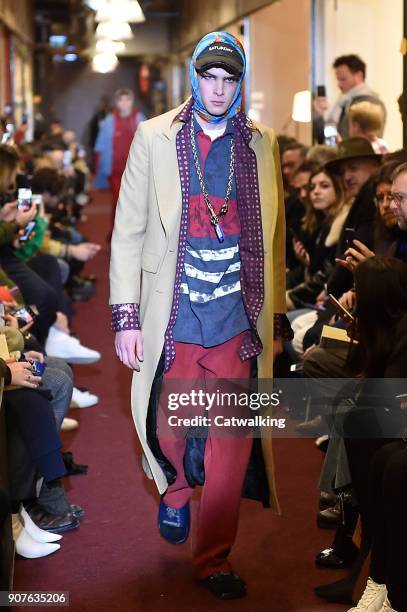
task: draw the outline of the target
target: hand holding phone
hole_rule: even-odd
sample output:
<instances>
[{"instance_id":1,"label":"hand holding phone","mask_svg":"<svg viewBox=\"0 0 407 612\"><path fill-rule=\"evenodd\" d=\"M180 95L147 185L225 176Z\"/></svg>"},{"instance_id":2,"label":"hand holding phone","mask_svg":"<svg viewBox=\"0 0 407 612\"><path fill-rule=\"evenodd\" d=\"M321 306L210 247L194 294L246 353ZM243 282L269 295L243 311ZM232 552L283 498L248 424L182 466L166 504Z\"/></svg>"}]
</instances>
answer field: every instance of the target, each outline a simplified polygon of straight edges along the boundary
<instances>
[{"instance_id":1,"label":"hand holding phone","mask_svg":"<svg viewBox=\"0 0 407 612\"><path fill-rule=\"evenodd\" d=\"M27 188L19 188L18 190L18 194L17 198L18 202L18 208L21 210L27 211L31 209L32 203L32 193L31 189Z\"/></svg>"},{"instance_id":2,"label":"hand holding phone","mask_svg":"<svg viewBox=\"0 0 407 612\"><path fill-rule=\"evenodd\" d=\"M27 225L24 230L23 234L19 236L19 242L23 243L27 241L32 233L35 229L37 225L37 223L35 220L31 220Z\"/></svg>"},{"instance_id":3,"label":"hand holding phone","mask_svg":"<svg viewBox=\"0 0 407 612\"><path fill-rule=\"evenodd\" d=\"M324 128L324 134L325 144L329 146L335 146L337 145L338 133L336 125L332 124L327 124Z\"/></svg>"},{"instance_id":4,"label":"hand holding phone","mask_svg":"<svg viewBox=\"0 0 407 612\"><path fill-rule=\"evenodd\" d=\"M355 238L356 234L356 232L355 228L349 227L345 227L344 230L344 237L345 241L346 249L353 247L353 242Z\"/></svg>"},{"instance_id":5,"label":"hand holding phone","mask_svg":"<svg viewBox=\"0 0 407 612\"><path fill-rule=\"evenodd\" d=\"M313 105L315 111L317 115L322 116L327 112L328 108L328 104L326 96L326 87L323 85L318 85L316 89L316 93Z\"/></svg>"},{"instance_id":6,"label":"hand holding phone","mask_svg":"<svg viewBox=\"0 0 407 612\"><path fill-rule=\"evenodd\" d=\"M11 314L18 319L20 326L24 326L30 324L34 322L38 315L31 306L26 305L19 308Z\"/></svg>"},{"instance_id":7,"label":"hand holding phone","mask_svg":"<svg viewBox=\"0 0 407 612\"><path fill-rule=\"evenodd\" d=\"M36 206L31 206L31 208L27 210L17 209L14 221L15 221L16 225L21 229L25 229L29 222L33 220L37 214Z\"/></svg>"},{"instance_id":8,"label":"hand holding phone","mask_svg":"<svg viewBox=\"0 0 407 612\"><path fill-rule=\"evenodd\" d=\"M339 316L346 322L352 322L355 320L353 316L332 294L329 294L328 296L331 302L335 307L338 312Z\"/></svg>"}]
</instances>

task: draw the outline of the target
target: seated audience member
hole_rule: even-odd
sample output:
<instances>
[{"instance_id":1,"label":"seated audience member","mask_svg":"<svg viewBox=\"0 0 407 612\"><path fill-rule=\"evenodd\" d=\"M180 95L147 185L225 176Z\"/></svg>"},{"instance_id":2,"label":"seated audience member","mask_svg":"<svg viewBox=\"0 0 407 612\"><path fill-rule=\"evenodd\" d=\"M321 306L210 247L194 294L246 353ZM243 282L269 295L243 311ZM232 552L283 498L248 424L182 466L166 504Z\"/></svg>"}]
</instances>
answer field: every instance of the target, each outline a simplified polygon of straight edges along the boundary
<instances>
[{"instance_id":1,"label":"seated audience member","mask_svg":"<svg viewBox=\"0 0 407 612\"><path fill-rule=\"evenodd\" d=\"M366 495L368 500L366 507L365 523L370 523L372 544L371 549L370 574L365 591L356 608L357 611L366 609L367 602L372 602L376 608L385 612L407 612L407 595L404 554L407 541L405 518L407 510L406 497L407 453L405 441L400 440L386 444L374 454L371 460L368 478ZM383 607L379 608L380 602L383 602Z\"/></svg>"},{"instance_id":2,"label":"seated audience member","mask_svg":"<svg viewBox=\"0 0 407 612\"><path fill-rule=\"evenodd\" d=\"M361 516L362 532L361 549L346 583L348 598L365 559L370 549L372 553L370 578L363 596L354 610L358 612L367 609L368 603L375 610L407 610L407 593L403 563L404 547L407 531L404 527L404 515L397 510L389 515L385 513L384 490L396 498L401 484L393 479L401 474L398 463L388 487L384 487L377 477L379 466L382 473L391 463L391 455L402 448L401 442L396 442L389 450L389 444L395 436L402 434L406 424L406 415L400 408L400 400L397 396L407 392L407 382L405 375L407 368L407 265L399 260L389 257L372 257L359 264L355 271L355 301L354 322L348 326L349 332L358 343L351 344L350 367L357 377L353 400L347 404L346 410L338 410L335 419L336 431L343 437L346 459L337 459L341 462L340 472L343 483L347 472L349 482L345 488L352 486ZM317 593L325 597L339 588L338 582L335 586L318 587ZM398 498L405 508L406 498L402 495ZM400 521L396 526L392 524L398 517ZM385 605L386 593L390 598Z\"/></svg>"},{"instance_id":3,"label":"seated audience member","mask_svg":"<svg viewBox=\"0 0 407 612\"><path fill-rule=\"evenodd\" d=\"M4 399L7 427L11 493L13 500L13 512L17 514L23 501L29 509L30 497L35 496L36 474L44 479L43 490L43 501L49 510L41 509L42 529L55 529L64 531L78 527L79 523L72 513L71 508L66 500L61 478L67 472L60 451L62 445L57 431L54 413L49 399L50 393L44 388L38 389L42 379L33 372L31 359L36 356L28 353L25 361L15 361L13 356L7 363L0 359L0 368L5 384ZM34 556L44 556L36 554L38 547L27 541L27 534L24 534L23 542L18 541L21 534L20 528L17 533L17 549L19 553L19 543L29 553L34 551ZM22 445L24 452L16 452L15 443ZM44 554L49 554L45 549Z\"/></svg>"},{"instance_id":4,"label":"seated audience member","mask_svg":"<svg viewBox=\"0 0 407 612\"><path fill-rule=\"evenodd\" d=\"M376 225L374 245L372 251L360 241L355 240L353 246L345 252L346 260L337 260L339 264L353 272L359 263L370 257L383 254L392 255L407 262L407 215L406 206L403 199L403 189L407 188L407 164L396 165L392 163L384 165L378 176L377 181L375 202L378 210L378 221Z\"/></svg>"},{"instance_id":5,"label":"seated audience member","mask_svg":"<svg viewBox=\"0 0 407 612\"><path fill-rule=\"evenodd\" d=\"M292 193L292 186L291 181L293 174L296 169L305 159L308 150L306 146L299 142L293 141L286 144L281 154L281 166L283 182L286 197Z\"/></svg>"},{"instance_id":6,"label":"seated audience member","mask_svg":"<svg viewBox=\"0 0 407 612\"><path fill-rule=\"evenodd\" d=\"M305 206L308 195L308 184L311 173L318 167L315 163L306 160L297 167L292 176L292 192L285 202L286 239L286 265L289 270L298 267L298 261L295 255L293 247L293 239L294 235L302 235L301 228L301 224L305 211Z\"/></svg>"},{"instance_id":7,"label":"seated audience member","mask_svg":"<svg viewBox=\"0 0 407 612\"><path fill-rule=\"evenodd\" d=\"M342 229L344 221L349 211L349 205L346 201L342 183L338 176L325 169L318 169L311 173L309 181L309 201L301 227L304 236L308 235L306 241L294 237L294 250L297 258L304 269L304 282L287 291L287 309L292 310L305 306L309 303L314 304L323 288L334 262L337 246Z\"/></svg>"},{"instance_id":8,"label":"seated audience member","mask_svg":"<svg viewBox=\"0 0 407 612\"><path fill-rule=\"evenodd\" d=\"M338 144L338 155L337 159L326 164L327 170L341 175L345 186L345 195L352 204L344 224L337 248L338 257L344 253L348 245L350 232L352 232L352 237L361 241L369 247L372 245L375 210L373 187L370 179L380 165L381 156L376 154L365 138L350 138ZM333 293L337 298L352 287L353 279L352 275L337 264L328 280L328 293Z\"/></svg>"},{"instance_id":9,"label":"seated audience member","mask_svg":"<svg viewBox=\"0 0 407 612\"><path fill-rule=\"evenodd\" d=\"M371 144L375 152L379 154L385 154L389 152L388 146L383 139L379 137L383 132L385 117L384 110L381 105L368 101L361 101L351 105L348 112L349 128L349 137L362 137L367 139Z\"/></svg>"}]
</instances>

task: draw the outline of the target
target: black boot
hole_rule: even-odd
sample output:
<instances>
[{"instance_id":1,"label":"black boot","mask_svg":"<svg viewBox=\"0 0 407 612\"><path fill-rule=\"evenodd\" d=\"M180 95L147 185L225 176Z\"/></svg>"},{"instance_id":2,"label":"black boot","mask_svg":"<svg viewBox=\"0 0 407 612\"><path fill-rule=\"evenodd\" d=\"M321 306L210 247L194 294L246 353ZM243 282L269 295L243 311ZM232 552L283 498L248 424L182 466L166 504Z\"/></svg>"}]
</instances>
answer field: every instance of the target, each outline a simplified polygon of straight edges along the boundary
<instances>
[{"instance_id":1,"label":"black boot","mask_svg":"<svg viewBox=\"0 0 407 612\"><path fill-rule=\"evenodd\" d=\"M358 551L357 547L353 544L352 537L348 533L346 529L342 524L337 529L333 543L331 548L323 549L316 557L315 562L318 567L321 567L333 569L342 569L351 567L356 558Z\"/></svg>"},{"instance_id":2,"label":"black boot","mask_svg":"<svg viewBox=\"0 0 407 612\"><path fill-rule=\"evenodd\" d=\"M314 590L316 595L332 603L351 604L353 603L352 595L365 560L367 556L366 550L361 549L358 554L354 563L347 577L341 580L325 585L317 586Z\"/></svg>"},{"instance_id":3,"label":"black boot","mask_svg":"<svg viewBox=\"0 0 407 612\"><path fill-rule=\"evenodd\" d=\"M349 501L341 499L341 522L337 528L334 540L331 548L325 549L318 554L315 561L317 566L321 567L325 567L333 569L342 569L352 566L356 558L358 551L357 547L353 543L353 535L357 520L358 514L357 510L353 507Z\"/></svg>"},{"instance_id":4,"label":"black boot","mask_svg":"<svg viewBox=\"0 0 407 612\"><path fill-rule=\"evenodd\" d=\"M315 593L320 597L332 602L347 604L352 602L352 594L368 551L364 545L357 554L348 576L344 579L328 584L315 587ZM358 511L350 502L341 496L342 514L342 521L335 536L333 547L337 546L339 553L346 548L348 553L351 550L352 538L358 517Z\"/></svg>"}]
</instances>

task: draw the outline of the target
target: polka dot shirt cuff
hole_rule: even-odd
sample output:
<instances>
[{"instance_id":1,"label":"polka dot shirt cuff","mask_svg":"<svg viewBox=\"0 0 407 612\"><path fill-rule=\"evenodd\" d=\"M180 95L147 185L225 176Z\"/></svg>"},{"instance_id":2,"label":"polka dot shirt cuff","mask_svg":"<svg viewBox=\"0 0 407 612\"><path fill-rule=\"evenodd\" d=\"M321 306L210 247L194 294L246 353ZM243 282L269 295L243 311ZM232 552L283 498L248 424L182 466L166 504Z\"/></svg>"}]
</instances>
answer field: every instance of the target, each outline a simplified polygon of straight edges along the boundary
<instances>
[{"instance_id":1,"label":"polka dot shirt cuff","mask_svg":"<svg viewBox=\"0 0 407 612\"><path fill-rule=\"evenodd\" d=\"M127 330L139 330L141 329L138 312L138 304L114 304L112 307L112 312L111 329L115 332Z\"/></svg>"}]
</instances>

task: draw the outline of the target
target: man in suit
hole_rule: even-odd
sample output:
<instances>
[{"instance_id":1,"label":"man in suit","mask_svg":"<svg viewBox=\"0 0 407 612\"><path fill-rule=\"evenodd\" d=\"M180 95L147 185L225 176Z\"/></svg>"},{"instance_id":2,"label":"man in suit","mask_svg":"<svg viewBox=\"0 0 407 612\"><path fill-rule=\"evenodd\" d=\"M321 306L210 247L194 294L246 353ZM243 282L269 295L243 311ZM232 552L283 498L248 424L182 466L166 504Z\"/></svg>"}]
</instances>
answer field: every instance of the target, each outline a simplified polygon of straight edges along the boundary
<instances>
[{"instance_id":1,"label":"man in suit","mask_svg":"<svg viewBox=\"0 0 407 612\"><path fill-rule=\"evenodd\" d=\"M144 470L154 479L161 495L158 524L161 535L172 544L182 544L188 537L190 520L189 503L194 484L203 484L192 559L200 582L219 598L237 598L246 595L245 582L234 572L227 558L236 535L241 491L254 440L249 436L219 437L212 428L194 453L193 469L202 479L193 480L185 466L191 459L186 437L164 436L158 428L159 449L151 447L149 435L156 380L203 379L209 384L220 379L250 379L253 360L257 358L258 378L271 378L275 354L281 351L283 334L291 331L285 327L285 232L283 195L278 147L273 130L251 121L240 109L242 84L247 63L242 45L234 36L222 31L206 35L196 46L190 65L192 96L186 104L140 125L132 145L122 183L112 239L110 300L117 357L133 371L132 400L133 417L144 453ZM261 440L268 481L268 504L278 510L273 474L271 440L269 435Z\"/></svg>"}]
</instances>

